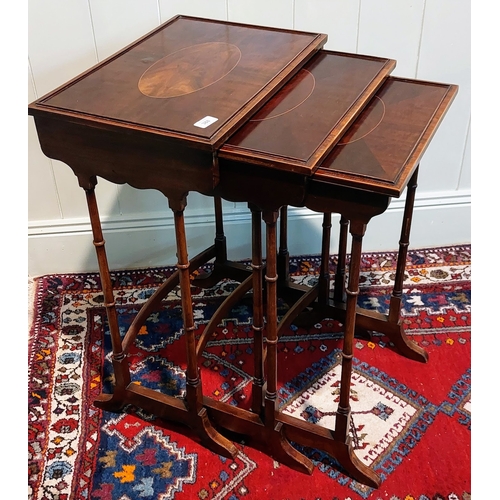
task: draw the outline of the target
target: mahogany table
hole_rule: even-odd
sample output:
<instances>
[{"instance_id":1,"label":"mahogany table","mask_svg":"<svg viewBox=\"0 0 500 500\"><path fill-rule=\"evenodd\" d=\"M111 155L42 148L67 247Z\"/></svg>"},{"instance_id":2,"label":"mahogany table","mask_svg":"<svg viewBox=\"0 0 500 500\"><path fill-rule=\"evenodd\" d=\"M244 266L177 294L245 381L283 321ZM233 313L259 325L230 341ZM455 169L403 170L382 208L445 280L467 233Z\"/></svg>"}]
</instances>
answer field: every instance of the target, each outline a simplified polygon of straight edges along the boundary
<instances>
[{"instance_id":1,"label":"mahogany table","mask_svg":"<svg viewBox=\"0 0 500 500\"><path fill-rule=\"evenodd\" d=\"M288 440L325 451L336 458L349 475L364 483L377 488L381 479L354 456L349 436L350 414L350 384L355 330L372 330L386 334L400 353L413 360L427 362L427 353L405 336L400 319L404 273L418 172L419 161L458 90L456 86L388 77L374 97L363 109L356 120L326 157L318 162L310 161L319 145L329 140L315 131L315 123L305 132L301 123L308 110L274 113L280 102L280 93L221 147L220 153L220 182L215 191L225 199L250 202L253 215L253 289L260 290L263 281L260 242L260 212L266 225L266 268L264 278L267 288L266 344L255 334L255 374L252 411L225 406L205 396L205 403L213 420L228 429L249 435L257 441L281 443L271 446L271 451L277 459L298 470L311 471L313 464L289 444ZM340 398L333 431L278 412L277 396L277 342L279 336L305 307L314 304L314 318L332 317L340 319L344 325ZM287 256L276 244L276 224L280 212L284 218L286 205L302 206L324 214L321 273L317 285L302 294L278 324L276 301L279 278L277 259ZM397 269L388 315L361 309L357 306L362 239L370 219L386 211L392 197L400 197L406 187L407 191L399 249ZM287 150L297 154L289 159L291 164L308 158L312 173L302 175L286 167L286 161L276 163L271 155L277 151L276 134L269 134L270 129L280 130L284 121L291 136L310 133L295 150L292 145ZM329 255L331 212L340 213L339 263L336 274L333 297L330 297ZM254 293L254 331L261 332L263 325L262 294ZM315 76L317 67L328 68L330 54L323 51L308 64ZM352 237L348 285L344 284L347 235L348 229ZM296 80L292 80L281 92L293 93ZM282 263L282 282L287 280L286 263ZM266 363L267 381L262 378L264 358ZM315 91L320 95L324 89L318 84ZM307 99L301 106L315 105Z\"/></svg>"},{"instance_id":2,"label":"mahogany table","mask_svg":"<svg viewBox=\"0 0 500 500\"><path fill-rule=\"evenodd\" d=\"M354 330L358 328L385 332L404 355L424 362L426 355L406 338L399 322L402 279L419 160L457 90L454 86L387 78L395 64L394 60L322 51L327 36L323 35L177 16L132 44L29 106L44 154L69 164L86 194L112 342L115 383L113 394L102 394L95 405L114 412L131 403L157 415L190 426L212 451L231 458L238 450L224 434L230 430L253 438L278 460L303 472L312 472L312 462L290 445L289 440L324 449L338 460L351 476L375 487L380 479L354 457L348 435L350 417L349 388ZM144 305L121 341L111 281L94 188L98 176L116 183L127 183L139 189L156 188L167 197L174 216L178 261L177 270ZM317 316L333 314L345 323L341 399L333 432L281 414L277 407L276 346L278 336L309 305ZM253 326L256 349L252 407L249 411L219 403L203 395L197 359L210 333L231 306L252 288L254 299ZM132 383L126 355L144 321L175 286L180 285L187 355L186 394L183 400ZM369 219L385 211L392 196L399 196L409 184L396 284L388 318L356 309L362 237ZM286 206L303 206L325 214L321 273L318 286L307 290L295 288L287 279ZM189 274L215 257L212 275L197 282L208 286L224 276L242 283L216 313L196 344ZM252 270L227 260L220 199L248 202L252 211ZM216 214L215 244L189 261L183 216L190 190L214 197ZM340 261L333 300L329 296L328 256L331 212L341 213ZM276 300L278 290L289 293L295 302L278 326ZM353 237L347 289L343 286L347 225ZM267 225L266 262L264 266L260 248L260 215ZM276 223L282 212L280 254L277 258ZM266 328L264 324L263 293L267 294Z\"/></svg>"},{"instance_id":3,"label":"mahogany table","mask_svg":"<svg viewBox=\"0 0 500 500\"><path fill-rule=\"evenodd\" d=\"M189 262L183 217L188 191L211 193L219 178L217 149L228 137L289 80L326 41L326 35L258 27L182 16L176 16L109 58L29 106L29 112L34 118L42 150L48 157L60 160L71 167L86 195L101 277L113 347L113 361L116 383L113 395L103 395L95 404L106 409L119 409L129 402L190 426L212 450L229 457L237 453L236 446L213 429L203 405L200 380L195 353L194 323L190 289L190 272L214 257L226 262L222 239ZM97 175L115 183L126 183L139 189L156 188L167 197L174 216L178 262L178 270L141 311L122 342L119 332L115 304L95 194ZM185 336L188 356L186 398L182 400L143 388L131 382L126 353L148 313L176 284L180 284ZM218 214L218 237L220 232L220 203L215 203Z\"/></svg>"}]
</instances>

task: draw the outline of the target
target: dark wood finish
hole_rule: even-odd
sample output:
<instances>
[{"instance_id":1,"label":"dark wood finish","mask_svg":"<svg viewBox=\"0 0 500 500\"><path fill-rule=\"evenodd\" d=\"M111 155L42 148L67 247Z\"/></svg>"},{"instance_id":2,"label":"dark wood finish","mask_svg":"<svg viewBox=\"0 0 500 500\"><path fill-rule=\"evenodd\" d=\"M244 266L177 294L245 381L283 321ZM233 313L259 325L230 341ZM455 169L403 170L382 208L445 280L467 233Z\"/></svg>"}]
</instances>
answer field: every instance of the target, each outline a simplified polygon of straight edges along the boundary
<instances>
[{"instance_id":1,"label":"dark wood finish","mask_svg":"<svg viewBox=\"0 0 500 500\"><path fill-rule=\"evenodd\" d=\"M341 215L339 223L340 227L338 249L338 260L335 274L334 291L334 300L340 303L345 301L345 276L346 258L347 248L348 226L349 224L347 219Z\"/></svg>"},{"instance_id":2,"label":"dark wood finish","mask_svg":"<svg viewBox=\"0 0 500 500\"><path fill-rule=\"evenodd\" d=\"M217 183L218 175L218 167L211 152L175 143L172 139L132 133L133 131L101 129L93 126L65 121L55 117L35 116L35 122L42 151L50 158L59 160L67 164L77 176L82 187L89 185L89 181L96 175L116 184L127 184L139 189L147 189L153 187L168 197L178 197L192 190L209 194Z\"/></svg>"},{"instance_id":3,"label":"dark wood finish","mask_svg":"<svg viewBox=\"0 0 500 500\"><path fill-rule=\"evenodd\" d=\"M332 454L345 470L360 481L375 488L381 483L379 477L355 457L347 432L350 419L349 390L352 365L352 347L358 312L356 305L359 276L359 263L361 255L361 241L366 225L373 216L383 213L390 202L389 196L373 193L365 193L360 203L358 190L321 183L304 182L309 179L299 174L285 174L278 171L256 166L249 169L246 164L221 159L221 180L216 190L218 195L231 200L239 200L243 197L263 210L267 229L266 256L266 338L267 353L266 360L266 396L260 412L253 408L252 412L242 409L226 409L205 395L204 401L210 416L220 428L249 436L253 445L264 448L271 455L294 469L308 471L308 465L302 457L289 455L288 440L308 446L313 442L322 449ZM276 343L281 332L290 325L303 309L312 304L318 296L319 286L309 288L290 308L278 324L276 313L276 296L278 289L276 231L276 217L283 204L302 206L307 202L313 207L318 206L324 214L335 212L346 213L349 220L353 243L349 286L347 290L347 309L341 309L346 330L343 352L341 402L337 414L335 430L312 432L315 426L299 424L278 411L275 393L277 376L276 353ZM325 234L329 235L329 215L325 215ZM254 302L254 313L264 305ZM328 302L320 313L333 307ZM322 269L326 269L327 262L323 262ZM248 189L260 185L260 189ZM328 297L323 297L322 301L326 302ZM271 427L276 430L269 434Z\"/></svg>"},{"instance_id":4,"label":"dark wood finish","mask_svg":"<svg viewBox=\"0 0 500 500\"><path fill-rule=\"evenodd\" d=\"M113 346L113 364L117 383L113 394L99 397L97 403L102 409L117 410L126 404L140 402L144 408L189 425L213 451L229 457L236 454L236 447L214 429L203 405L202 384L198 368L189 275L198 266L215 256L215 270L209 280L220 278L221 267L228 276L244 280L249 274L248 270L228 262L222 223L221 199L215 198L216 230L214 245L196 257L194 263L189 262L184 224L184 211L189 190L211 193L218 180L217 147L291 78L327 41L325 35L176 16L129 46L30 105L28 111L34 118L43 152L49 157L63 161L71 167L86 193L104 292ZM127 183L139 189L156 188L167 197L174 216L179 270L155 294L132 324L122 344L119 332L104 244L94 191L98 176L115 183ZM176 285L180 285L187 354L186 396L183 402L150 391L138 389L131 383L126 354L148 312Z\"/></svg>"},{"instance_id":5,"label":"dark wood finish","mask_svg":"<svg viewBox=\"0 0 500 500\"><path fill-rule=\"evenodd\" d=\"M214 150L240 125L286 83L315 52L323 46L327 39L326 35L255 26L183 16L176 16L140 39L66 84L38 100L29 107L29 113L35 116L51 116L69 122L83 123L88 126L139 133L144 132ZM218 120L204 128L194 125L208 116Z\"/></svg>"},{"instance_id":6,"label":"dark wood finish","mask_svg":"<svg viewBox=\"0 0 500 500\"><path fill-rule=\"evenodd\" d=\"M417 165L457 90L455 86L387 77L395 64L392 60L323 51L313 57L327 39L322 35L177 16L132 44L29 106L45 155L69 164L86 194L111 335L116 385L113 394L101 395L95 405L114 412L131 403L159 416L188 425L213 452L232 458L238 450L222 431L241 433L281 463L310 474L314 464L291 445L289 441L326 450L357 480L376 488L381 479L355 457L349 438L350 410L349 388L355 330L377 330L387 334L402 355L424 362L427 354L406 338L399 319L403 278L416 185ZM176 271L143 307L121 342L111 282L95 195L97 177L143 189L156 188L167 197L174 216L178 262ZM279 413L277 386L277 343L280 335L306 307L318 317L328 313L345 323L340 396L334 429L325 429ZM254 374L251 409L236 408L205 396L197 360L211 334L230 308L253 288ZM151 310L175 287L180 286L187 357L186 398L175 398L132 383L127 360L128 349ZM400 195L409 183L396 278L388 316L360 309L357 305L362 238L369 220L387 210L391 197ZM288 278L287 209L288 205L307 208L324 214L321 273L318 287L295 287ZM201 265L215 257L212 274L198 278L197 285L208 286L226 275L242 283L222 304L196 343L191 294L191 273ZM223 224L221 199L247 202L252 212L252 263L250 267L228 262ZM189 260L183 216L190 190L214 196L216 227L214 245ZM333 300L329 293L328 255L332 213L341 213L341 234ZM287 313L278 324L277 307L278 292L293 300ZM344 283L348 230L352 238L348 287ZM266 265L262 255L261 218L266 225ZM281 243L277 247L278 219Z\"/></svg>"},{"instance_id":7,"label":"dark wood finish","mask_svg":"<svg viewBox=\"0 0 500 500\"><path fill-rule=\"evenodd\" d=\"M140 401L145 403L143 408L155 408L154 401L162 401L174 410L168 413L169 417L175 415L178 420L195 430L207 447L226 457L236 457L237 450L233 443L216 431L207 417L207 413L202 403L203 399L194 350L194 327L190 294L189 271L190 267L185 246L185 236L183 222L183 212L186 200L179 200L178 203L171 202L175 209L176 231L179 260L179 274L175 279L180 282L183 308L183 315L186 334L186 344L188 355L186 398L185 402L176 401L177 398L165 396L159 399L158 395L142 391ZM130 340L137 332L137 323L133 324L127 334L128 340L122 344L112 286L105 250L105 244L102 232L95 193L96 178L93 185L85 189L99 267L109 328L112 342L113 355L112 360L115 379L115 386L112 394L102 394L93 402L97 407L111 411L118 411L127 404L133 404L138 400L137 385L132 383L126 353ZM144 320L148 317L143 315Z\"/></svg>"},{"instance_id":8,"label":"dark wood finish","mask_svg":"<svg viewBox=\"0 0 500 500\"><path fill-rule=\"evenodd\" d=\"M410 176L415 169L458 90L457 86L389 77L371 102L366 107L332 152L319 167L315 175L315 179L399 197L405 188Z\"/></svg>"},{"instance_id":9,"label":"dark wood finish","mask_svg":"<svg viewBox=\"0 0 500 500\"><path fill-rule=\"evenodd\" d=\"M293 468L311 474L314 467L312 461L299 452L291 445L283 431L282 424L277 421L278 409L277 375L278 371L277 360L278 327L277 314L277 237L276 226L278 218L278 210L264 210L262 217L266 225L266 269L264 278L266 283L266 309L267 313L266 332L266 376L267 376L263 410L264 424L264 431L263 436L274 458L281 462Z\"/></svg>"},{"instance_id":10,"label":"dark wood finish","mask_svg":"<svg viewBox=\"0 0 500 500\"><path fill-rule=\"evenodd\" d=\"M340 400L336 415L335 429L319 429L315 426L270 410L275 405L273 397L267 397L263 405L264 423L250 416L243 410L227 411L205 396L205 406L219 425L232 431L246 433L258 442L261 429L269 421L282 423L283 437L306 446L319 447L336 458L345 470L359 481L374 487L380 485L380 478L357 459L353 452L348 433L350 421L350 387L354 336L356 331L374 330L386 334L400 353L413 360L427 362L427 353L406 337L400 321L400 302L419 160L458 89L454 86L389 78L371 102L366 106L349 130L314 173L301 174L293 169L279 174L280 167L274 169L256 165L252 150L247 150L248 161L225 158L224 147L220 157L221 180L215 191L219 196L236 201L249 201L271 214L279 211L286 217L285 205L305 206L324 215L321 271L318 285L306 293L293 305L275 330L274 302L267 298L267 326L271 341L268 347L268 391L273 396L275 375L274 342L282 327L287 328L305 307L313 305L315 318L334 317L343 322L345 327L342 360ZM409 185L401 236L396 280L389 315L363 310L357 306L362 239L369 221L386 210L393 194L398 196ZM329 298L328 287L329 282L328 269L330 228L332 212L340 213L339 260L336 273L333 301ZM373 144L382 173L379 178L373 174L360 151L361 140ZM268 275L278 282L279 277L274 275L274 261L277 251L272 229L266 251L268 260L273 266ZM352 239L348 287L344 284L348 230ZM286 221L281 226L280 255L286 253ZM391 136L389 149L384 147L386 135ZM268 285L268 292L274 296L276 283L272 288ZM380 105L381 101L386 112L380 115ZM314 126L306 132L314 134ZM376 132L378 139L369 137ZM403 131L397 130L399 122Z\"/></svg>"},{"instance_id":11,"label":"dark wood finish","mask_svg":"<svg viewBox=\"0 0 500 500\"><path fill-rule=\"evenodd\" d=\"M253 306L252 328L254 339L253 343L254 355L254 373L252 389L252 411L261 415L264 402L265 375L264 370L265 351L264 344L264 322L263 299L263 276L264 268L262 252L262 238L261 223L262 211L257 207L250 204L250 208L252 215L252 262L251 266L252 270Z\"/></svg>"},{"instance_id":12,"label":"dark wood finish","mask_svg":"<svg viewBox=\"0 0 500 500\"><path fill-rule=\"evenodd\" d=\"M288 235L288 230L287 226L288 220L287 205L281 207L279 221L280 225L279 236L278 268L278 273L279 279L284 281L288 281L289 275L288 271L289 269L289 253L287 245Z\"/></svg>"},{"instance_id":13,"label":"dark wood finish","mask_svg":"<svg viewBox=\"0 0 500 500\"><path fill-rule=\"evenodd\" d=\"M403 292L403 284L405 272L405 268L404 264L406 261L408 248L410 240L410 234L414 203L417 186L418 172L418 166L412 176L408 184L400 239L399 243L398 262L393 290L390 302L389 317L389 321L399 321L400 311Z\"/></svg>"},{"instance_id":14,"label":"dark wood finish","mask_svg":"<svg viewBox=\"0 0 500 500\"><path fill-rule=\"evenodd\" d=\"M287 85L223 145L219 153L221 158L237 160L310 175L334 146L395 66L394 60L334 52L320 51Z\"/></svg>"},{"instance_id":15,"label":"dark wood finish","mask_svg":"<svg viewBox=\"0 0 500 500\"><path fill-rule=\"evenodd\" d=\"M106 396L98 399L97 403L104 403L116 410L121 409L124 405L124 394L126 387L130 385L131 379L128 364L125 353L122 347L118 322L118 318L114 298L112 285L105 248L105 242L102 231L95 192L96 179L94 179L94 184L85 190L93 236L93 242L96 251L104 296L104 300L112 344L112 361L115 378L115 390L111 397Z\"/></svg>"},{"instance_id":16,"label":"dark wood finish","mask_svg":"<svg viewBox=\"0 0 500 500\"><path fill-rule=\"evenodd\" d=\"M323 214L322 235L322 241L321 256L322 256L320 272L318 284L318 299L319 303L324 304L328 302L330 290L329 256L331 229L332 225L331 220L331 213L328 212Z\"/></svg>"},{"instance_id":17,"label":"dark wood finish","mask_svg":"<svg viewBox=\"0 0 500 500\"><path fill-rule=\"evenodd\" d=\"M349 438L349 430L351 414L350 399L350 387L352 368L353 346L357 300L359 293L359 281L360 263L362 251L362 241L366 228L366 224L356 220L351 220L349 229L352 237L351 260L349 274L349 285L346 289L347 298L346 301L346 313L344 339L342 352L341 375L340 397L335 422L334 438L341 442L347 443Z\"/></svg>"}]
</instances>

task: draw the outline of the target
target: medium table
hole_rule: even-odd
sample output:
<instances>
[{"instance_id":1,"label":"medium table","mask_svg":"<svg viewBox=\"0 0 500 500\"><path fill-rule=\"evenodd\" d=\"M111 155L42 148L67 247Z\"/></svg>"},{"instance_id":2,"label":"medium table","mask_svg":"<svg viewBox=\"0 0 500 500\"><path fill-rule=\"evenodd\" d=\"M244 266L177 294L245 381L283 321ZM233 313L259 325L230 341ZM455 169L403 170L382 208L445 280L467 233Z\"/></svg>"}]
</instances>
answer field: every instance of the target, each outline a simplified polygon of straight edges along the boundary
<instances>
[{"instance_id":1,"label":"medium table","mask_svg":"<svg viewBox=\"0 0 500 500\"><path fill-rule=\"evenodd\" d=\"M301 144L309 142L309 150L301 150L305 159L323 140L322 134L317 134L314 125L304 131L301 123L307 110L273 115L273 108L280 100L280 94L226 143L219 152L221 178L216 191L225 199L250 202L253 215L261 214L266 226L266 266L264 278L267 288L266 344L256 335L255 374L263 373L262 362L266 358L266 387L260 375L255 379L252 412L222 405L205 397L205 403L214 421L233 431L250 435L256 440L274 444L270 448L277 459L299 470L312 471L312 463L289 445L289 441L324 450L334 457L351 476L375 488L380 482L379 477L354 456L349 436L350 414L350 386L355 330L377 331L385 334L400 353L411 359L426 362L428 354L405 335L400 318L404 273L420 159L457 92L457 86L389 77L324 160L312 164L312 174L304 176L286 168L286 163L275 162L262 166L263 158L276 147L275 136L269 133L270 127L280 130L282 119L292 134L310 134ZM308 305L313 305L314 321L327 317L338 318L344 325L340 400L336 414L335 429L326 429L279 412L277 397L277 357L276 346L280 333L287 329L301 311ZM392 197L400 197L407 188L395 282L387 315L357 307L362 240L369 221L386 210ZM276 301L281 276L282 287L291 286L287 281L285 243L277 249L277 216L286 217L286 205L302 206L324 214L321 271L317 285L302 293L278 324ZM339 263L336 270L334 293L330 298L329 260L331 213L340 213ZM259 290L263 281L260 245L260 217L253 218L253 289ZM263 326L262 294L254 294L254 329L259 333ZM348 230L352 237L348 284L344 282ZM322 51L309 64L329 67L328 53ZM293 92L294 80L282 92ZM275 122L263 120L275 116ZM249 144L260 149L254 152Z\"/></svg>"},{"instance_id":2,"label":"medium table","mask_svg":"<svg viewBox=\"0 0 500 500\"><path fill-rule=\"evenodd\" d=\"M196 364L193 314L190 287L190 273L202 264L215 257L229 275L241 275L242 269L226 263L223 238L220 234L221 216L220 200L215 200L218 224L215 244L189 262L184 223L184 212L189 191L211 193L219 178L217 150L224 141L291 78L326 42L326 35L258 27L184 16L176 16L109 58L29 106L29 112L34 118L42 150L48 157L60 160L71 167L86 195L101 278L113 348L113 361L116 383L113 395L104 395L95 403L102 408L118 410L130 402L163 416L186 424L196 431L207 446L225 456L232 457L238 452L234 444L218 433L209 421L204 407L198 368ZM156 188L166 196L174 217L178 262L178 271L160 290L138 316L122 342L119 331L114 299L95 193L98 176L119 184L126 183L139 189ZM149 390L132 383L126 354L149 310L180 283L185 336L188 356L186 398L182 400Z\"/></svg>"},{"instance_id":3,"label":"medium table","mask_svg":"<svg viewBox=\"0 0 500 500\"><path fill-rule=\"evenodd\" d=\"M407 339L398 321L418 162L457 90L455 86L389 78L395 60L324 51L325 35L178 16L29 106L44 154L69 164L86 194L111 335L116 384L112 394L104 394L94 403L101 408L116 411L131 403L164 418L187 424L213 452L233 458L238 448L224 435L226 429L251 437L279 461L304 472L312 472L312 462L290 445L289 440L325 449L357 480L377 487L380 478L354 457L348 434L350 418L349 389L354 329L378 330L387 334L403 355L425 362L426 354ZM139 189L156 188L167 197L174 216L178 261L177 270L142 307L122 342L95 193L98 176L115 183L127 183ZM345 323L341 393L335 429L331 431L279 413L277 403L277 336L309 305L317 318L331 313ZM252 289L255 360L252 407L249 411L216 402L203 394L197 359L209 337L230 306ZM126 352L151 312L175 286L180 285L187 358L185 399L176 398L132 383ZM408 190L395 286L388 318L356 308L362 238L369 219L384 212L393 196L400 196L408 184ZM308 289L293 286L288 278L286 240L286 206L303 206L324 214L321 275L318 286ZM196 344L189 275L214 257L213 272L196 283L208 286L225 276L242 283L220 307ZM227 259L221 205L222 199L248 202L252 211L252 271ZM216 230L214 245L189 260L183 216L190 190L215 198ZM330 298L328 267L331 215L341 213L340 261L335 279L334 297ZM278 326L276 306L278 290L294 300L289 312ZM348 287L344 287L347 229L352 236ZM266 263L261 254L260 217L266 224ZM281 240L278 253L276 231L280 213ZM262 298L267 293L266 327Z\"/></svg>"}]
</instances>

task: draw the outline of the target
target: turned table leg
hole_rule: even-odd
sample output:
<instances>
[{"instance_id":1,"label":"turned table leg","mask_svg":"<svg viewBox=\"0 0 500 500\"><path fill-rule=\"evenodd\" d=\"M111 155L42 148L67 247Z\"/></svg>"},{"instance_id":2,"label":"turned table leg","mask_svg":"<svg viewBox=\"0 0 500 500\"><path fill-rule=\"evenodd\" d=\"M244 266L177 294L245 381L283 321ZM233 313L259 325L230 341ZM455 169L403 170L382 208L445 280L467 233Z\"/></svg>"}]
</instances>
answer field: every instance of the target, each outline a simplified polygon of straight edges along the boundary
<instances>
[{"instance_id":1,"label":"turned table leg","mask_svg":"<svg viewBox=\"0 0 500 500\"><path fill-rule=\"evenodd\" d=\"M227 247L223 224L222 201L220 197L214 197L215 230L214 246L215 260L211 271L198 275L195 279L196 285L202 288L208 288L212 287L220 281L224 277L221 268L224 267L227 261Z\"/></svg>"},{"instance_id":2,"label":"turned table leg","mask_svg":"<svg viewBox=\"0 0 500 500\"><path fill-rule=\"evenodd\" d=\"M93 242L96 252L104 297L104 302L106 310L112 345L112 361L115 380L115 386L112 395L102 394L95 400L95 405L103 409L111 411L117 411L125 405L125 391L131 380L130 372L126 355L123 349L118 322L118 318L114 298L112 285L105 247L105 242L102 231L95 192L96 178L91 179L92 185L85 189L86 196L93 236Z\"/></svg>"},{"instance_id":3,"label":"turned table leg","mask_svg":"<svg viewBox=\"0 0 500 500\"><path fill-rule=\"evenodd\" d=\"M362 250L362 240L366 230L366 223L351 219L349 228L352 238L348 285L345 290L346 296L345 330L342 349L340 399L336 415L335 426L333 437L337 444L333 447L337 452L336 457L349 474L361 481L374 487L378 487L381 481L379 476L372 470L364 465L355 455L351 443L349 432L351 421L351 414L350 395L352 371L353 345L356 323L356 316L357 300L359 293L359 279Z\"/></svg>"},{"instance_id":4,"label":"turned table leg","mask_svg":"<svg viewBox=\"0 0 500 500\"><path fill-rule=\"evenodd\" d=\"M392 293L390 300L389 311L387 321L390 327L384 331L400 352L402 354L411 359L424 362L428 361L428 353L407 337L401 323L401 310L403 291L403 286L409 241L418 176L418 166L408 183L399 247L395 280Z\"/></svg>"},{"instance_id":5,"label":"turned table leg","mask_svg":"<svg viewBox=\"0 0 500 500\"><path fill-rule=\"evenodd\" d=\"M214 199L215 221L215 236L216 262L222 264L227 261L227 250L226 237L224 233L223 219L222 202L220 197L216 196Z\"/></svg>"},{"instance_id":6,"label":"turned table leg","mask_svg":"<svg viewBox=\"0 0 500 500\"><path fill-rule=\"evenodd\" d=\"M214 429L208 418L206 409L203 405L203 396L196 351L195 327L191 294L190 265L188 257L184 218L184 211L186 204L186 197L178 199L169 198L169 205L173 212L175 228L179 276L184 330L187 358L186 381L186 404L190 419L195 422L193 426L207 447L219 454L230 457L236 456L237 451L236 447Z\"/></svg>"},{"instance_id":7,"label":"turned table leg","mask_svg":"<svg viewBox=\"0 0 500 500\"><path fill-rule=\"evenodd\" d=\"M253 321L252 326L254 337L254 371L252 391L252 411L258 414L262 413L264 381L264 352L263 335L264 323L263 300L263 270L262 247L261 216L262 212L257 206L249 205L252 215L252 262L251 266L252 270L253 304Z\"/></svg>"},{"instance_id":8,"label":"turned table leg","mask_svg":"<svg viewBox=\"0 0 500 500\"><path fill-rule=\"evenodd\" d=\"M277 261L278 269L278 274L280 282L284 282L288 281L289 277L289 253L287 244L288 236L287 225L288 227L288 208L286 205L280 208L279 225L280 230L279 233L279 240L278 263Z\"/></svg>"},{"instance_id":9,"label":"turned table leg","mask_svg":"<svg viewBox=\"0 0 500 500\"><path fill-rule=\"evenodd\" d=\"M347 250L348 228L349 223L346 217L342 216L341 215L339 224L340 224L339 242L338 253L338 260L335 274L334 289L334 302L339 302L337 303L345 302L345 276L346 258Z\"/></svg>"},{"instance_id":10,"label":"turned table leg","mask_svg":"<svg viewBox=\"0 0 500 500\"><path fill-rule=\"evenodd\" d=\"M277 335L277 282L278 278L276 256L276 231L277 211L264 211L263 218L266 224L266 270L265 277L267 293L267 303L266 314L267 318L266 333L267 355L266 354L267 374L267 385L264 402L265 406L265 419L274 427L274 416L277 409L277 344L278 340Z\"/></svg>"},{"instance_id":11,"label":"turned table leg","mask_svg":"<svg viewBox=\"0 0 500 500\"><path fill-rule=\"evenodd\" d=\"M194 278L194 284L199 287L204 288L211 288L222 280L226 278L232 279L241 283L251 275L247 265L243 263L229 261L227 255L227 248L226 237L224 231L222 204L222 199L218 196L214 196L214 203L215 222L214 255L215 259L212 265L212 269L207 272L202 272Z\"/></svg>"},{"instance_id":12,"label":"turned table leg","mask_svg":"<svg viewBox=\"0 0 500 500\"><path fill-rule=\"evenodd\" d=\"M182 312L187 354L186 385L186 398L189 409L195 409L199 410L201 407L201 386L196 358L192 354L195 350L194 321L190 287L190 281L189 264L185 231L184 218L184 212L185 202L175 203L169 200L174 217L177 252L178 261L176 265L179 271L179 278L181 294Z\"/></svg>"},{"instance_id":13,"label":"turned table leg","mask_svg":"<svg viewBox=\"0 0 500 500\"><path fill-rule=\"evenodd\" d=\"M398 322L400 318L400 314L402 299L403 286L408 248L416 189L417 187L418 169L417 167L408 184L404 212L403 221L400 238L395 281L389 307L389 321L394 322Z\"/></svg>"},{"instance_id":14,"label":"turned table leg","mask_svg":"<svg viewBox=\"0 0 500 500\"><path fill-rule=\"evenodd\" d=\"M359 278L362 247L362 241L366 228L366 222L352 220L350 224L350 230L352 237L351 258L349 272L349 282L346 289L343 283L341 290L345 290L346 300L343 318L345 329L342 352L341 371L340 400L336 413L334 430L323 428L315 424L301 421L288 415L280 414L278 419L284 424L286 436L295 442L312 447L316 447L325 451L337 460L344 470L352 477L363 483L373 487L378 487L381 481L379 476L371 469L363 464L357 457L354 452L349 434L351 419L350 392L351 384L354 334L356 329L357 307L357 300L359 292ZM328 256L327 243L331 222L329 215L325 214L324 221L323 234L322 268L321 273L326 282ZM347 233L341 240L340 262L342 269L346 251L342 249L347 240ZM347 229L349 225L348 219L343 217L341 221L342 227ZM320 303L320 311L327 310L326 305ZM337 276L343 276L343 272L338 272ZM333 308L328 309L333 312Z\"/></svg>"},{"instance_id":15,"label":"turned table leg","mask_svg":"<svg viewBox=\"0 0 500 500\"><path fill-rule=\"evenodd\" d=\"M313 462L296 450L290 443L284 433L283 424L277 420L278 411L277 364L278 322L277 307L277 283L278 279L277 268L277 244L276 225L279 211L266 209L263 213L263 219L266 225L266 269L265 276L267 295L266 315L267 319L266 324L266 373L267 377L263 411L265 431L270 447L272 456L280 462L303 472L311 473L313 469Z\"/></svg>"},{"instance_id":16,"label":"turned table leg","mask_svg":"<svg viewBox=\"0 0 500 500\"><path fill-rule=\"evenodd\" d=\"M400 317L403 292L403 286L411 225L417 182L418 168L409 181L400 239L395 281L391 296L388 315L358 307L356 311L355 334L364 339L371 338L371 332L379 332L386 335L401 355L410 359L426 363L428 359L428 353L407 337L404 331ZM341 215L340 222L340 230L338 260L335 276L335 281L333 297L333 303L331 307L319 304L318 312L324 316L328 314L342 322L346 322L348 295L345 286L345 275L348 233L348 218ZM322 267L326 258L324 248L322 254Z\"/></svg>"},{"instance_id":17,"label":"turned table leg","mask_svg":"<svg viewBox=\"0 0 500 500\"><path fill-rule=\"evenodd\" d=\"M336 417L334 436L336 440L343 442L348 440L349 427L351 418L350 395L350 386L352 370L353 346L354 335L356 323L356 314L357 300L359 293L359 278L362 249L362 241L366 228L366 224L357 221L351 220L349 229L352 237L351 256L349 271L349 282L346 291L346 300L345 331L343 341L341 378L340 399Z\"/></svg>"},{"instance_id":18,"label":"turned table leg","mask_svg":"<svg viewBox=\"0 0 500 500\"><path fill-rule=\"evenodd\" d=\"M329 269L330 255L331 227L332 229L331 218L332 220L331 213L323 213L322 236L322 241L321 262L320 271L318 279L318 303L322 306L328 306L330 290L330 273Z\"/></svg>"}]
</instances>

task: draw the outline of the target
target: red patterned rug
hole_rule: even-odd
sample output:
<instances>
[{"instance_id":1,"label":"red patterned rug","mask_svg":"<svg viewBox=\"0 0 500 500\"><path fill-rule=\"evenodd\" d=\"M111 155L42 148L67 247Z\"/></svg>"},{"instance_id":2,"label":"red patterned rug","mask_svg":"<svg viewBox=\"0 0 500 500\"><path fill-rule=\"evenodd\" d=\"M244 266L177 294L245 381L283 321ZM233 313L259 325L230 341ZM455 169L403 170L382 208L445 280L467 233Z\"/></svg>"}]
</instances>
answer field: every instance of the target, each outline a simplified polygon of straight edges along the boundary
<instances>
[{"instance_id":1,"label":"red patterned rug","mask_svg":"<svg viewBox=\"0 0 500 500\"><path fill-rule=\"evenodd\" d=\"M110 393L113 381L110 359L110 340L98 274L52 275L36 279L34 315L29 348L29 500L103 499L108 500L226 499L321 500L389 499L393 500L470 499L471 484L471 347L470 246L462 246L409 251L403 312L407 334L430 354L427 365L407 360L393 351L386 337L375 334L371 340L355 340L352 398L352 436L358 458L382 476L381 488L373 490L345 476L333 460L319 450L297 447L314 461L315 468L311 476L296 472L242 443L237 443L239 455L232 461L204 449L190 431L128 406L120 415L98 410L91 403L102 390ZM308 328L294 326L279 339L279 395L281 411L330 428L338 385L342 324L327 319ZM183 395L185 383L179 294L173 291L163 302L161 309L151 314L137 338L129 357L133 380L171 395ZM246 407L249 402L252 366L251 311L246 303L234 308L213 339L208 342L201 367L204 393L225 403ZM113 272L114 291L123 334L141 305L174 270L170 268ZM363 254L360 305L386 313L396 262L396 253ZM225 281L208 290L194 289L195 318L199 333L235 282ZM291 273L295 281L313 284L320 264L317 257L291 258Z\"/></svg>"}]
</instances>

